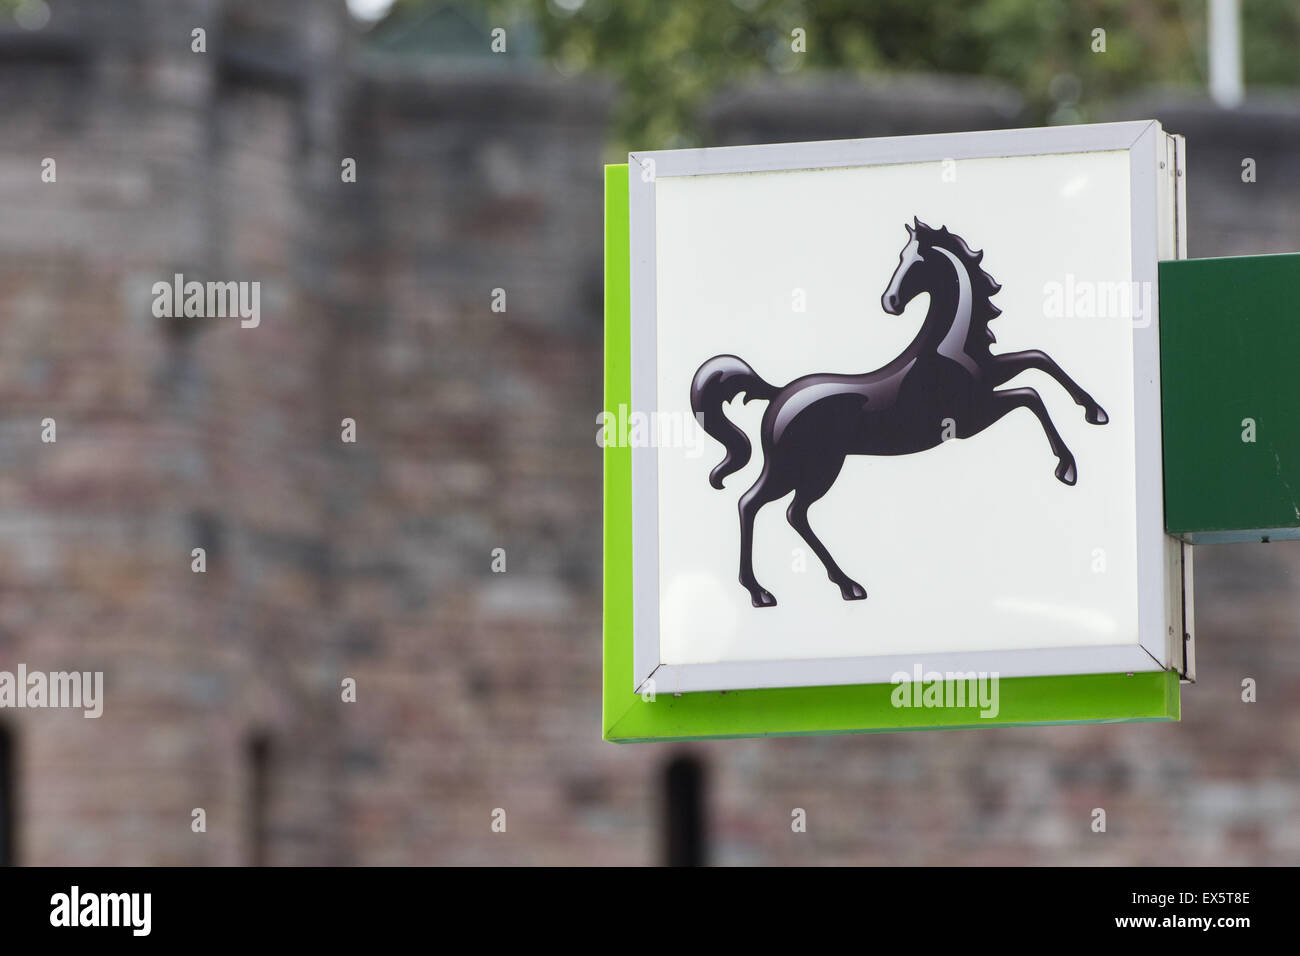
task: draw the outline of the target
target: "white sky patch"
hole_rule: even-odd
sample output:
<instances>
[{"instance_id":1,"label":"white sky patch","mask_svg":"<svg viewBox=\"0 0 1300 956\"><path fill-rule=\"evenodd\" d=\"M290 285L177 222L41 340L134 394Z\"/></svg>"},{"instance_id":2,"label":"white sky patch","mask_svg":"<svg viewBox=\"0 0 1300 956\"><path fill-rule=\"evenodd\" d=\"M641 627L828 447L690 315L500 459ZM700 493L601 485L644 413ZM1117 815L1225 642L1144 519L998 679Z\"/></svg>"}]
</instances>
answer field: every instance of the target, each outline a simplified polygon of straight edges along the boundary
<instances>
[{"instance_id":1,"label":"white sky patch","mask_svg":"<svg viewBox=\"0 0 1300 956\"><path fill-rule=\"evenodd\" d=\"M373 22L378 20L386 14L393 4L393 0L347 0L347 7L354 18L367 22Z\"/></svg>"}]
</instances>

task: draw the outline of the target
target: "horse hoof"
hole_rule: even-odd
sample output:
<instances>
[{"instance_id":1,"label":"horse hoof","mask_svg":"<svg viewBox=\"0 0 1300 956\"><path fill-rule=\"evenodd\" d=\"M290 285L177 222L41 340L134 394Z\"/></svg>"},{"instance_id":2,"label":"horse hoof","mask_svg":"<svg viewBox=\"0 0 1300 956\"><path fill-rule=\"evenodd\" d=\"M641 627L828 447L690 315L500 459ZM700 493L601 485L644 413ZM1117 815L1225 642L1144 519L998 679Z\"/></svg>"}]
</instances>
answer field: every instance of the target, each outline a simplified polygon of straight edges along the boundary
<instances>
[{"instance_id":1,"label":"horse hoof","mask_svg":"<svg viewBox=\"0 0 1300 956\"><path fill-rule=\"evenodd\" d=\"M867 596L865 589L859 584L847 578L844 582L839 584L841 594L844 600L864 600Z\"/></svg>"},{"instance_id":2,"label":"horse hoof","mask_svg":"<svg viewBox=\"0 0 1300 956\"><path fill-rule=\"evenodd\" d=\"M1096 425L1105 425L1109 420L1107 414L1099 405L1085 413L1085 418L1088 423Z\"/></svg>"},{"instance_id":3,"label":"horse hoof","mask_svg":"<svg viewBox=\"0 0 1300 956\"><path fill-rule=\"evenodd\" d=\"M1067 461L1062 461L1055 470L1055 475L1059 480L1067 485L1073 486L1077 480L1077 474L1075 462L1072 459Z\"/></svg>"},{"instance_id":4,"label":"horse hoof","mask_svg":"<svg viewBox=\"0 0 1300 956\"><path fill-rule=\"evenodd\" d=\"M775 606L777 602L774 596L765 589L760 588L751 592L751 603L755 608Z\"/></svg>"}]
</instances>

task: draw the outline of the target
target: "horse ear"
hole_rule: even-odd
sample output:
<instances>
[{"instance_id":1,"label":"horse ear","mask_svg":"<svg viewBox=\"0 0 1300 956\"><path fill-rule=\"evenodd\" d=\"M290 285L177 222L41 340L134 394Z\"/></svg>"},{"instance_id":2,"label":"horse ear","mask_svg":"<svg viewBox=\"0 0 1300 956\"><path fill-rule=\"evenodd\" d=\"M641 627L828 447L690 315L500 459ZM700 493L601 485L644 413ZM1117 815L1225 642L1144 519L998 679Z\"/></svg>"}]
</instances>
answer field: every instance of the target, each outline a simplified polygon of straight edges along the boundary
<instances>
[{"instance_id":1,"label":"horse ear","mask_svg":"<svg viewBox=\"0 0 1300 956\"><path fill-rule=\"evenodd\" d=\"M905 224L905 228L908 233L910 237L914 237L915 233L913 227Z\"/></svg>"}]
</instances>

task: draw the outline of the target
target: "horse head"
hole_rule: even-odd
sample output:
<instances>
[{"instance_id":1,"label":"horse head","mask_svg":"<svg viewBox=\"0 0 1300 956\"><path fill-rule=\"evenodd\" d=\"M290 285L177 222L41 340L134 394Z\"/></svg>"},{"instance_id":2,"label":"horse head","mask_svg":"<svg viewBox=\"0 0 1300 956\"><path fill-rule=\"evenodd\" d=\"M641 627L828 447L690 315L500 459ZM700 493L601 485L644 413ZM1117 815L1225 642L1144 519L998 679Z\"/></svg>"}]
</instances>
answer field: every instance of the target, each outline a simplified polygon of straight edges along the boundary
<instances>
[{"instance_id":1,"label":"horse head","mask_svg":"<svg viewBox=\"0 0 1300 956\"><path fill-rule=\"evenodd\" d=\"M930 252L929 239L935 231L914 217L914 225L905 227L909 237L899 256L899 262L881 299L882 309L889 315L901 315L909 303L920 293L927 290L926 271L926 254Z\"/></svg>"},{"instance_id":2,"label":"horse head","mask_svg":"<svg viewBox=\"0 0 1300 956\"><path fill-rule=\"evenodd\" d=\"M920 293L933 291L940 275L933 270L945 259L967 273L975 299L972 318L975 325L982 327L986 342L996 341L987 324L1002 312L988 300L1002 288L994 278L980 268L985 253L972 250L961 237L949 231L947 227L933 228L914 217L913 226L906 226L909 240L900 253L900 261L881 300L883 310L890 315L900 315L911 301Z\"/></svg>"}]
</instances>

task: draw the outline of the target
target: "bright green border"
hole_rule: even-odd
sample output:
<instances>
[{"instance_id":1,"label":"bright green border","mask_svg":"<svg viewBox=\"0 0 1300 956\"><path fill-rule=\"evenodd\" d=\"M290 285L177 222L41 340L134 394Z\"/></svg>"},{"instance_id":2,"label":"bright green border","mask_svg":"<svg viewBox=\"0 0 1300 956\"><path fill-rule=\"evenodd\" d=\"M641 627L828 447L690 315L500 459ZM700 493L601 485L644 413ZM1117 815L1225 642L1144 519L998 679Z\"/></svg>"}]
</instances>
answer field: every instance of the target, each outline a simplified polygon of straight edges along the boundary
<instances>
[{"instance_id":1,"label":"bright green border","mask_svg":"<svg viewBox=\"0 0 1300 956\"><path fill-rule=\"evenodd\" d=\"M604 449L604 648L602 736L616 742L779 735L797 735L1052 724L1175 720L1179 719L1179 682L1174 672L1019 678L1000 681L1000 713L992 719L980 718L975 709L895 708L889 698L896 685L884 684L693 693L678 696L660 695L652 704L633 693L632 630L631 450L610 445ZM628 173L626 164L605 166L605 409L630 403L630 315Z\"/></svg>"}]
</instances>

